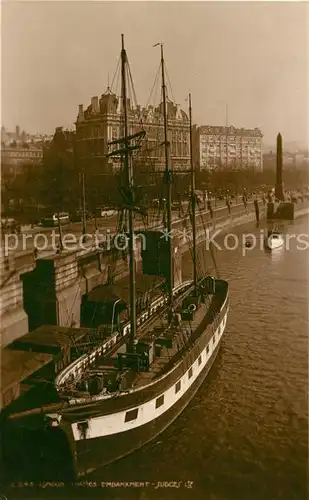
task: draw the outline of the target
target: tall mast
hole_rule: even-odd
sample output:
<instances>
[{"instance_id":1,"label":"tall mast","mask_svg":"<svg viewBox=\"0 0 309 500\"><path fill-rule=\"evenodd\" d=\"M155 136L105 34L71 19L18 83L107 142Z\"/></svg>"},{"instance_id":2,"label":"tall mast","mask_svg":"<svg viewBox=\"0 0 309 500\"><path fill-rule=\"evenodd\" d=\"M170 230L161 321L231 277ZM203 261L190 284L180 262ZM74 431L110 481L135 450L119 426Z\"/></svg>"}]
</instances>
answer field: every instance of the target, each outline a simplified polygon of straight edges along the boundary
<instances>
[{"instance_id":1,"label":"tall mast","mask_svg":"<svg viewBox=\"0 0 309 500\"><path fill-rule=\"evenodd\" d=\"M85 167L84 162L82 159L80 162L81 167L80 172L79 181L81 185L81 196L82 210L82 229L83 241L85 240L86 232L86 197L85 176ZM79 163L77 157L76 144L75 140L73 144L74 166L79 169Z\"/></svg>"},{"instance_id":2,"label":"tall mast","mask_svg":"<svg viewBox=\"0 0 309 500\"><path fill-rule=\"evenodd\" d=\"M86 232L86 200L85 181L85 169L83 164L82 173L82 229L83 239L85 238Z\"/></svg>"},{"instance_id":3,"label":"tall mast","mask_svg":"<svg viewBox=\"0 0 309 500\"><path fill-rule=\"evenodd\" d=\"M173 253L172 230L172 218L171 207L172 203L171 196L171 180L170 157L170 144L168 140L168 122L166 104L166 93L165 76L164 65L163 44L159 44L161 45L161 59L162 81L163 106L164 120L164 134L165 156L165 172L166 194L167 225L167 233L169 270L167 282L169 304L172 308L173 300Z\"/></svg>"},{"instance_id":4,"label":"tall mast","mask_svg":"<svg viewBox=\"0 0 309 500\"><path fill-rule=\"evenodd\" d=\"M128 120L127 100L126 71L127 55L124 46L124 36L122 33L121 37L122 41L121 60L122 92L124 120L124 167L128 190L130 198L128 201L129 207L129 262L130 296L130 336L129 345L131 351L133 344L136 332L136 295L135 272L134 238L134 225L133 208L134 204L133 195L133 171L131 159L129 156Z\"/></svg>"},{"instance_id":5,"label":"tall mast","mask_svg":"<svg viewBox=\"0 0 309 500\"><path fill-rule=\"evenodd\" d=\"M197 289L197 261L196 240L196 205L195 182L195 167L193 161L193 152L192 129L192 115L191 98L191 94L189 94L189 109L190 131L190 152L191 174L191 198L192 220L193 244L193 278L195 290Z\"/></svg>"},{"instance_id":6,"label":"tall mast","mask_svg":"<svg viewBox=\"0 0 309 500\"><path fill-rule=\"evenodd\" d=\"M227 169L228 165L228 105L227 102L225 107L226 129L226 146L225 150L226 154L226 161L225 165Z\"/></svg>"}]
</instances>

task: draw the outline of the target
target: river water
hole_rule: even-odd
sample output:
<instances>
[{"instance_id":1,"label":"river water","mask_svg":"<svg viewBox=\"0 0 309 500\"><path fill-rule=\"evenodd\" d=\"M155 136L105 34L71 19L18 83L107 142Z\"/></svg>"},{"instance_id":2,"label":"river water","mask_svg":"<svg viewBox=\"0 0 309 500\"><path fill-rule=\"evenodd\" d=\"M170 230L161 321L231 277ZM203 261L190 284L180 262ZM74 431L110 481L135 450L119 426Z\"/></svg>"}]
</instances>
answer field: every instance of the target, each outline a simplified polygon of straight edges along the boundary
<instances>
[{"instance_id":1,"label":"river water","mask_svg":"<svg viewBox=\"0 0 309 500\"><path fill-rule=\"evenodd\" d=\"M97 482L114 481L136 481L145 483L134 486L124 485L118 488L106 487L101 490L101 497L113 499L131 498L141 500L190 498L208 500L276 500L301 500L307 498L308 441L307 406L308 360L308 292L309 250L300 250L301 245L295 239L290 241L289 249L283 247L268 253L258 247L248 250L244 256L244 248L241 244L234 250L216 250L216 260L221 276L230 282L230 312L221 350L207 379L191 403L173 424L153 442L126 458L94 473L86 479ZM308 218L304 217L284 226L284 234L308 234ZM235 235L251 231L258 235L260 231L251 224L237 229ZM183 263L183 275L188 276L191 270L191 264L187 256ZM211 264L210 253L200 250L201 262ZM223 236L218 236L217 242L222 244Z\"/></svg>"}]
</instances>

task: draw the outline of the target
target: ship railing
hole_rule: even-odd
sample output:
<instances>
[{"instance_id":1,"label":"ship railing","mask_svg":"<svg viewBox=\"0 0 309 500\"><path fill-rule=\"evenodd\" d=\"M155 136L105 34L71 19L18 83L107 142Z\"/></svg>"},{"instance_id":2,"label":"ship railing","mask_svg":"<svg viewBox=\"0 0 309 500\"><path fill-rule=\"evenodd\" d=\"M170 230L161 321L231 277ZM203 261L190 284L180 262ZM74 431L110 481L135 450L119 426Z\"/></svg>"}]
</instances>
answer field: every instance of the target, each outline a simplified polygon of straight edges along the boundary
<instances>
[{"instance_id":1,"label":"ship railing","mask_svg":"<svg viewBox=\"0 0 309 500\"><path fill-rule=\"evenodd\" d=\"M152 381L146 386L136 388L128 389L125 391L121 391L117 393L117 397L125 396L129 393L136 392L152 386L160 382L170 375L171 371L174 371L179 365L183 361L180 359L173 367L172 369L165 373L159 378ZM223 302L220 307L217 313L217 318L220 318L220 325L223 318L228 312L228 285L225 281L226 285L226 295ZM93 402L105 399L108 399L115 396L115 394L104 394L100 394L92 397L91 400ZM82 398L74 399L72 398L69 403L72 405L77 404L82 404L90 401L88 399ZM198 342L198 338L192 345L187 352L189 355L196 346ZM222 282L224 280L217 280Z\"/></svg>"},{"instance_id":2,"label":"ship railing","mask_svg":"<svg viewBox=\"0 0 309 500\"><path fill-rule=\"evenodd\" d=\"M146 385L141 386L136 388L128 389L124 391L120 391L116 393L108 394L100 394L96 396L91 396L91 401L93 402L111 398L116 396L121 398L129 393L136 393L136 392L150 388L154 385L161 382L170 375L172 371L176 370L183 360L182 356L177 363L172 367L172 369L165 373L161 376L157 378L152 380ZM227 294L218 311L216 316L221 322L224 316L228 311L228 303L227 305L228 298L228 286L227 289ZM72 398L68 403L72 405L77 404L81 404L89 402L89 399L85 398L81 398L75 399ZM195 349L200 339L196 339L191 345L187 352L187 356L191 353L193 349ZM221 279L217 281L222 281Z\"/></svg>"},{"instance_id":3,"label":"ship railing","mask_svg":"<svg viewBox=\"0 0 309 500\"><path fill-rule=\"evenodd\" d=\"M110 336L98 347L91 352L83 355L77 359L58 374L55 380L55 384L57 391L62 392L66 390L66 384L73 376L74 380L81 378L88 366L93 363L98 355L102 355L116 344L119 340L119 332L115 332ZM138 316L137 323L139 325L147 320L153 313L166 304L167 300L165 295L154 300L151 304L149 310L144 312ZM193 282L188 280L181 283L174 288L174 294L177 295L180 291L190 287ZM123 337L129 334L130 330L130 324L129 322L122 328L121 336Z\"/></svg>"},{"instance_id":4,"label":"ship railing","mask_svg":"<svg viewBox=\"0 0 309 500\"><path fill-rule=\"evenodd\" d=\"M119 332L115 332L114 337L108 339L98 348L93 351L90 355L86 354L79 358L65 369L59 374L56 380L56 386L59 391L65 390L64 382L68 379L73 376L75 380L81 377L84 372L90 364L94 361L96 356L104 353L116 343L117 335L119 340ZM189 288L193 285L191 281L187 281L180 284L173 289L175 294L185 288ZM165 298L160 297L160 298L155 300L152 304L152 311L156 311L156 308L164 304ZM225 306L228 299L228 294L216 315L218 319L219 314ZM123 336L127 334L130 330L130 325L127 324L123 330ZM61 388L60 383L62 386Z\"/></svg>"},{"instance_id":5,"label":"ship railing","mask_svg":"<svg viewBox=\"0 0 309 500\"><path fill-rule=\"evenodd\" d=\"M107 339L105 343L101 346L93 351L90 356L86 354L79 358L62 372L58 376L56 380L56 384L58 383L58 387L56 386L59 391L65 390L65 387L59 387L61 381L62 385L69 378L73 376L75 380L81 377L84 372L90 364L94 361L96 356L101 354L105 352L114 345L119 337L119 332L115 332L112 338ZM179 292L182 289L190 287L193 283L190 281L186 281L175 287L174 292L175 293ZM215 321L217 322L221 312L224 308L228 300L228 292L220 308L217 312ZM164 298L159 298L154 301L152 305L154 308L160 305L164 304ZM129 330L125 330L128 326L127 324L123 330L125 336ZM60 378L60 375L62 375L61 379ZM97 397L102 397L101 395Z\"/></svg>"}]
</instances>

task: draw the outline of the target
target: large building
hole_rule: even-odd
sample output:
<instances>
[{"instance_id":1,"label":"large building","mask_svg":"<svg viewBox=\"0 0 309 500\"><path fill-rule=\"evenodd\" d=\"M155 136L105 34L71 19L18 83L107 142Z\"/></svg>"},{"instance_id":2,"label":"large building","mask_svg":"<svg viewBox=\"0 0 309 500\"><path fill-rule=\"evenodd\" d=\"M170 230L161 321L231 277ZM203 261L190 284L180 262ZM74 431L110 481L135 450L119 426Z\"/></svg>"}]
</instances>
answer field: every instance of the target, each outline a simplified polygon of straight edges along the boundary
<instances>
[{"instance_id":1,"label":"large building","mask_svg":"<svg viewBox=\"0 0 309 500\"><path fill-rule=\"evenodd\" d=\"M15 132L9 132L3 126L1 129L1 157L2 171L11 174L16 175L22 172L24 166L41 165L43 160L43 152L44 148L50 141L51 137L46 135L32 135L20 130L20 128L17 124Z\"/></svg>"},{"instance_id":2,"label":"large building","mask_svg":"<svg viewBox=\"0 0 309 500\"><path fill-rule=\"evenodd\" d=\"M211 170L223 168L253 168L258 171L263 171L263 153L262 142L263 136L261 132L258 128L253 129L235 128L232 126L227 127L219 126L195 126L193 135L194 143L194 154L195 162L200 170Z\"/></svg>"},{"instance_id":3,"label":"large building","mask_svg":"<svg viewBox=\"0 0 309 500\"><path fill-rule=\"evenodd\" d=\"M3 147L1 150L1 162L3 171L16 175L22 172L24 166L37 165L42 164L43 158L43 148L40 146L31 145L27 145L23 147Z\"/></svg>"},{"instance_id":4,"label":"large building","mask_svg":"<svg viewBox=\"0 0 309 500\"><path fill-rule=\"evenodd\" d=\"M23 130L22 131L18 125L15 128L15 132L11 132L7 130L3 125L1 131L1 147L23 147L28 144L35 145L40 145L44 143L49 142L52 138L52 136L44 134L30 134Z\"/></svg>"},{"instance_id":5,"label":"large building","mask_svg":"<svg viewBox=\"0 0 309 500\"><path fill-rule=\"evenodd\" d=\"M76 124L77 157L78 161L84 160L88 167L93 166L101 170L106 168L110 171L119 168L119 159L115 157L105 158L110 149L108 143L123 137L123 113L121 112L120 99L108 88L101 98L93 97L90 104L85 111L80 104ZM149 106L145 108L133 107L128 99L128 131L129 135L145 129L146 136L142 144L142 149L139 158L144 158L146 162L151 163L155 169L164 169L164 145L163 108L162 104L157 107ZM173 169L186 170L190 169L189 128L189 119L185 112L177 105L168 100L167 105L169 139L170 143L171 163Z\"/></svg>"}]
</instances>

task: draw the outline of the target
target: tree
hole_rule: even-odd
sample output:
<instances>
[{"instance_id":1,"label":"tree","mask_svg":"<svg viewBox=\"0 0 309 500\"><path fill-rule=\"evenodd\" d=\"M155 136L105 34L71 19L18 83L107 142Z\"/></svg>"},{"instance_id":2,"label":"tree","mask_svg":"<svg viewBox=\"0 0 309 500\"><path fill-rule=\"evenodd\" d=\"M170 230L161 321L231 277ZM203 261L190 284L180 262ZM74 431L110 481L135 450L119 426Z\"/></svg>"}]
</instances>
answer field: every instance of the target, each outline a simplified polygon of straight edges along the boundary
<instances>
[{"instance_id":1,"label":"tree","mask_svg":"<svg viewBox=\"0 0 309 500\"><path fill-rule=\"evenodd\" d=\"M57 128L53 139L48 149L45 150L43 163L44 169L44 177L40 194L40 199L44 200L46 205L59 211L66 211L70 212L75 209L80 197L79 174L75 164L74 151L74 143L68 141L61 128Z\"/></svg>"},{"instance_id":2,"label":"tree","mask_svg":"<svg viewBox=\"0 0 309 500\"><path fill-rule=\"evenodd\" d=\"M39 196L43 177L42 170L42 166L30 164L30 165L21 165L17 174L16 171L11 172L11 167L3 165L2 172L2 181L1 188L3 211L9 215L18 216L21 221L25 219L25 222L35 222L38 218L38 207L40 203Z\"/></svg>"}]
</instances>

